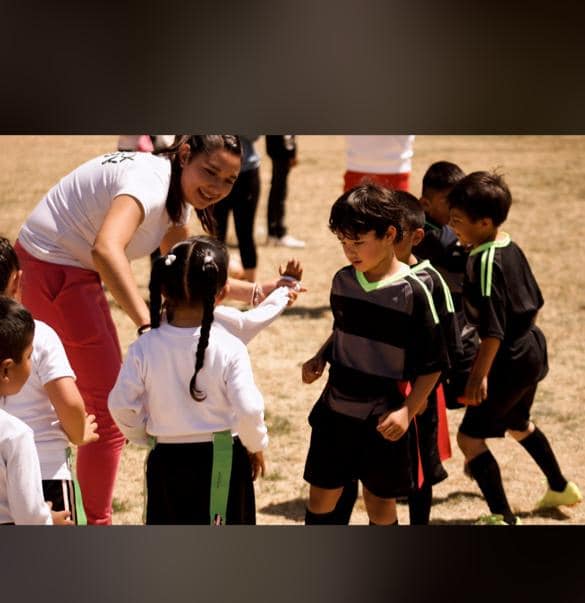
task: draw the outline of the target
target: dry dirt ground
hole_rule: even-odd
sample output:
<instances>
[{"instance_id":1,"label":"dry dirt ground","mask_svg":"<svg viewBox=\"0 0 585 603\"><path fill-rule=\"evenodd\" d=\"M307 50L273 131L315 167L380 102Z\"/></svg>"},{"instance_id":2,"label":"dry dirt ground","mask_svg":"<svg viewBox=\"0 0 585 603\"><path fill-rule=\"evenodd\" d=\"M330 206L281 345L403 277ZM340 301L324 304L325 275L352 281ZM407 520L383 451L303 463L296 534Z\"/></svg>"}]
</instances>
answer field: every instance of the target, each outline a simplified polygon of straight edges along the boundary
<instances>
[{"instance_id":1,"label":"dry dirt ground","mask_svg":"<svg viewBox=\"0 0 585 603\"><path fill-rule=\"evenodd\" d=\"M525 251L547 300L538 321L549 341L550 373L539 388L533 417L550 438L565 474L585 488L585 458L582 383L585 361L582 325L585 318L585 225L583 206L585 195L585 138L570 136L417 136L411 190L418 196L422 175L430 163L443 159L458 163L464 171L498 168L505 175L515 199L506 228ZM328 300L330 278L345 263L339 244L326 227L330 205L341 192L345 142L341 136L299 136L299 165L290 174L287 219L291 234L307 240L307 248L296 253L305 266L304 282L309 291L285 314L249 345L257 382L265 397L271 443L267 453L268 475L256 483L258 524L302 524L308 487L301 479L309 435L306 418L323 385L324 378L308 387L300 381L300 365L315 352L332 328ZM49 187L74 167L92 156L115 149L116 136L1 136L0 141L0 233L14 240L24 219ZM509 438L493 441L492 449L499 460L509 499L525 524L585 524L585 504L574 508L535 514L531 509L545 488L541 474L521 447ZM435 488L432 524L469 524L487 510L476 485L462 474L462 456L456 449L454 437L463 412L459 410L449 413L454 456L446 464L450 477ZM144 451L130 445L124 452L115 492L115 524L141 523ZM256 221L260 278L270 278L290 254L285 249L265 247L266 198L270 179L269 162L263 155L261 200ZM124 351L134 338L134 327L113 302L112 309ZM145 298L149 263L143 259L133 265ZM368 523L361 498L351 521L356 524ZM407 507L399 504L399 522L408 523Z\"/></svg>"}]
</instances>

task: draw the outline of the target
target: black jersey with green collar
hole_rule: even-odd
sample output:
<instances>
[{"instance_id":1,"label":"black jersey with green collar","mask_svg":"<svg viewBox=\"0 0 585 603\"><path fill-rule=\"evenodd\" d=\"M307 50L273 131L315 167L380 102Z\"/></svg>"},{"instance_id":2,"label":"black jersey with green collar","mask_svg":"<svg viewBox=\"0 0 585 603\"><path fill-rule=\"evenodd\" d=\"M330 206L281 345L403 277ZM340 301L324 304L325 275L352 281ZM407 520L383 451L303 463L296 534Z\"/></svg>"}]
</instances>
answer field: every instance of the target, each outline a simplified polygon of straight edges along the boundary
<instances>
[{"instance_id":1,"label":"black jersey with green collar","mask_svg":"<svg viewBox=\"0 0 585 603\"><path fill-rule=\"evenodd\" d=\"M405 264L398 273L380 282L371 283L350 265L342 269L334 276L331 292L331 306L334 317L334 324L328 384L323 395L326 402L335 411L362 419L402 405L403 397L398 388L398 381L413 380L418 376L443 370L446 366L446 356L438 318L430 292Z\"/></svg>"},{"instance_id":2,"label":"black jersey with green collar","mask_svg":"<svg viewBox=\"0 0 585 603\"><path fill-rule=\"evenodd\" d=\"M429 260L423 260L411 266L411 271L415 274L420 277L424 284L428 286L432 294L433 302L438 315L450 368L455 367L463 354L463 347L461 338L461 334L450 290L446 282L441 274L432 264Z\"/></svg>"},{"instance_id":3,"label":"black jersey with green collar","mask_svg":"<svg viewBox=\"0 0 585 603\"><path fill-rule=\"evenodd\" d=\"M544 303L541 292L524 254L518 245L513 242L506 232L503 239L489 242L477 247L470 252L464 285L464 307L466 319L478 329L478 333L481 338L492 337L499 339L505 344L511 343L526 333L534 322L537 313Z\"/></svg>"}]
</instances>

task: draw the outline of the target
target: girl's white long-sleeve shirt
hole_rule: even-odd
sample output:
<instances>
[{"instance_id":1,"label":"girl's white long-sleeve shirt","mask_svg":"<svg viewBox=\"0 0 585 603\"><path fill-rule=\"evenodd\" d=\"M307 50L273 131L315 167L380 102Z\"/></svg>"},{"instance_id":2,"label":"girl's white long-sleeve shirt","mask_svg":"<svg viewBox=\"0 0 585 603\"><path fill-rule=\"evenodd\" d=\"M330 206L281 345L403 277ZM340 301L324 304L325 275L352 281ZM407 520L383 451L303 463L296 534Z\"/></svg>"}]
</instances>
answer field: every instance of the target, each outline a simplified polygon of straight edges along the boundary
<instances>
[{"instance_id":1,"label":"girl's white long-sleeve shirt","mask_svg":"<svg viewBox=\"0 0 585 603\"><path fill-rule=\"evenodd\" d=\"M109 396L109 410L120 429L129 440L140 445L147 445L149 434L162 443L177 443L211 441L214 432L228 430L239 436L244 446L252 453L265 449L268 443L267 429L264 420L264 400L254 381L249 357L245 344L216 323L212 324L203 367L197 375L197 388L207 395L202 402L194 401L189 392L189 383L194 372L195 356L201 328L180 328L164 323L160 327L147 332L131 345L116 383Z\"/></svg>"}]
</instances>

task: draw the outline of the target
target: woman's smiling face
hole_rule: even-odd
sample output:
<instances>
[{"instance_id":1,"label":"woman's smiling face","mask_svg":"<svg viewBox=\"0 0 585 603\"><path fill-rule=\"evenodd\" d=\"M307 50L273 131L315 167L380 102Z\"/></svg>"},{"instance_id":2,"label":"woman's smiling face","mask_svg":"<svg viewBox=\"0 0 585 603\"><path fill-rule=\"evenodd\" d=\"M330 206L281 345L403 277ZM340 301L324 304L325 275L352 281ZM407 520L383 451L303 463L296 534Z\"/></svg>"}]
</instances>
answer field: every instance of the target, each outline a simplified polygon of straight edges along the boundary
<instances>
[{"instance_id":1,"label":"woman's smiling face","mask_svg":"<svg viewBox=\"0 0 585 603\"><path fill-rule=\"evenodd\" d=\"M180 180L183 200L197 210L203 210L226 197L230 192L238 176L241 164L241 157L225 149L218 149L209 153L203 152L192 157L188 143L179 149L179 157L182 168Z\"/></svg>"}]
</instances>

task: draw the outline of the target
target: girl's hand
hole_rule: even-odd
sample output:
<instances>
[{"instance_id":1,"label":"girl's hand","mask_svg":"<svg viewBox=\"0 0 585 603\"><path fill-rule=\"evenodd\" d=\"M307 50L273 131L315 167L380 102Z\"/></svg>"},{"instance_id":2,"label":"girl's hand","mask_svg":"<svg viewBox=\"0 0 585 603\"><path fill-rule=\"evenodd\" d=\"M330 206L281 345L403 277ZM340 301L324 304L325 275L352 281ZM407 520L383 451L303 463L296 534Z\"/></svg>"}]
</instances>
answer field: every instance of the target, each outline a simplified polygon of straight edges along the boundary
<instances>
[{"instance_id":1,"label":"girl's hand","mask_svg":"<svg viewBox=\"0 0 585 603\"><path fill-rule=\"evenodd\" d=\"M79 446L94 442L99 439L99 435L97 432L97 428L98 426L95 419L96 419L95 415L91 414L86 414L83 441L77 445Z\"/></svg>"},{"instance_id":2,"label":"girl's hand","mask_svg":"<svg viewBox=\"0 0 585 603\"><path fill-rule=\"evenodd\" d=\"M385 439L392 441L397 441L405 434L408 429L410 421L408 407L404 406L397 410L389 412L381 416L378 422L377 429Z\"/></svg>"},{"instance_id":3,"label":"girl's hand","mask_svg":"<svg viewBox=\"0 0 585 603\"><path fill-rule=\"evenodd\" d=\"M263 454L264 452L260 451L255 453L248 453L251 465L252 471L252 480L255 481L258 476L264 477L265 473L265 462Z\"/></svg>"},{"instance_id":4,"label":"girl's hand","mask_svg":"<svg viewBox=\"0 0 585 603\"><path fill-rule=\"evenodd\" d=\"M326 366L326 362L323 356L318 354L306 362L302 366L302 379L303 383L308 384L312 383L321 376Z\"/></svg>"}]
</instances>

